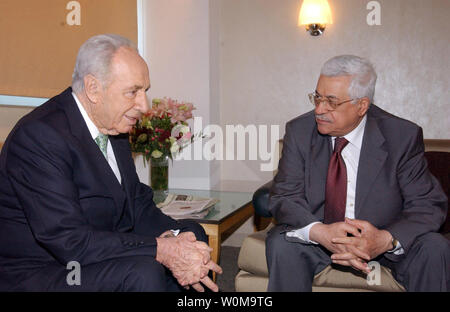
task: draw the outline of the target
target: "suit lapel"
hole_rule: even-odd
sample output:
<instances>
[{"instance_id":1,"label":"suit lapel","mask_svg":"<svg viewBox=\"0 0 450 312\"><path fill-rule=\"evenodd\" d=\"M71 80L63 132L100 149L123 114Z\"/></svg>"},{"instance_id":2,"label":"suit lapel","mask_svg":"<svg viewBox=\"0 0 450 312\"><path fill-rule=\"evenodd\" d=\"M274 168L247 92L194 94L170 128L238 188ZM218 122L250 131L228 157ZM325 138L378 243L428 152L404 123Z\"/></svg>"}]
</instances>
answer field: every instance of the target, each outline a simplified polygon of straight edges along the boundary
<instances>
[{"instance_id":1,"label":"suit lapel","mask_svg":"<svg viewBox=\"0 0 450 312\"><path fill-rule=\"evenodd\" d=\"M133 166L129 167L131 163L128 158L131 157L131 152L129 148L128 135L118 135L120 136L110 137L111 142L114 152L119 169L122 179L122 183L123 191L126 196L127 200L126 207L124 204L121 218L117 221L119 222L124 219L130 220L131 224L122 224L126 227L134 224L132 209L134 205L134 199L132 195L132 181L131 176L134 170L135 170Z\"/></svg>"},{"instance_id":2,"label":"suit lapel","mask_svg":"<svg viewBox=\"0 0 450 312\"><path fill-rule=\"evenodd\" d=\"M359 219L365 206L365 202L372 186L376 179L387 158L388 154L387 150L385 150L384 145L385 139L378 126L376 118L371 114L371 110L369 110L366 127L364 133L358 167L355 206L355 218Z\"/></svg>"},{"instance_id":3,"label":"suit lapel","mask_svg":"<svg viewBox=\"0 0 450 312\"><path fill-rule=\"evenodd\" d=\"M116 205L116 215L120 216L126 199L125 194L121 186L104 156L93 139L73 97L71 88L68 89L62 93L58 99L69 120L69 126L73 135L78 139L79 147L87 157L87 170L91 170L97 178L96 181L92 181L92 192L98 195L102 195L113 198Z\"/></svg>"}]
</instances>

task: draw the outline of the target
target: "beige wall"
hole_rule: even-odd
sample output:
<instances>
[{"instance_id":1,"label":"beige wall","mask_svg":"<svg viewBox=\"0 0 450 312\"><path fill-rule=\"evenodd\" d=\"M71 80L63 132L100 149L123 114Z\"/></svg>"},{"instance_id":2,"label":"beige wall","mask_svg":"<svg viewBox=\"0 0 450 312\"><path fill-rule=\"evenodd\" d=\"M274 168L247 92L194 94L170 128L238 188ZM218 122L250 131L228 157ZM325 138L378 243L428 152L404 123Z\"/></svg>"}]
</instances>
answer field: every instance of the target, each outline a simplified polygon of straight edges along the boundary
<instances>
[{"instance_id":1,"label":"beige wall","mask_svg":"<svg viewBox=\"0 0 450 312\"><path fill-rule=\"evenodd\" d=\"M194 116L203 117L203 128L210 123L210 85L209 4L208 0L144 0L143 4L144 34L144 56L149 65L151 83L150 98L167 96L179 100L192 102L195 106ZM210 189L211 165L207 160L194 160L190 161L175 161L169 167L169 187L176 188ZM142 160L138 159L136 163L139 176L142 182L148 182L149 176L148 167L144 168Z\"/></svg>"},{"instance_id":2,"label":"beige wall","mask_svg":"<svg viewBox=\"0 0 450 312\"><path fill-rule=\"evenodd\" d=\"M330 57L341 54L354 54L368 58L374 63L379 77L375 97L376 104L392 113L415 122L423 127L425 138L449 138L450 131L449 112L449 64L450 2L446 0L381 0L381 26L368 26L366 21L368 0L329 0L333 14L334 24L329 26L321 37L312 37L302 28L296 26L301 1L295 0L221 0L220 33L221 37L220 64L220 107L221 125L232 124L280 124L280 135L283 136L285 123L296 116L311 110L306 94L314 90L321 66ZM258 161L223 161L221 168L222 188L244 188L251 190L270 178L272 174L260 172Z\"/></svg>"},{"instance_id":3,"label":"beige wall","mask_svg":"<svg viewBox=\"0 0 450 312\"><path fill-rule=\"evenodd\" d=\"M8 106L4 105L0 105L0 142L4 142L8 135L11 130L19 119L26 114L34 108L28 107Z\"/></svg>"}]
</instances>

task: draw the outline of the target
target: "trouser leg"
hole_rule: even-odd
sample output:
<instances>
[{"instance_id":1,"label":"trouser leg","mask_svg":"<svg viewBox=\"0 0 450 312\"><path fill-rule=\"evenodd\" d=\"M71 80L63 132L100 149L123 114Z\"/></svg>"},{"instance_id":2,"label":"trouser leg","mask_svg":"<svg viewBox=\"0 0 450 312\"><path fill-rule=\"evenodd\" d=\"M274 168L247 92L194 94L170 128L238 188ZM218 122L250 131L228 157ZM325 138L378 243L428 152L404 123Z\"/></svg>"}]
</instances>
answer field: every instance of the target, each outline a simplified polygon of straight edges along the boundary
<instances>
[{"instance_id":1,"label":"trouser leg","mask_svg":"<svg viewBox=\"0 0 450 312\"><path fill-rule=\"evenodd\" d=\"M20 282L16 290L21 291L131 291L148 291L152 292L173 291L181 290L174 285L171 274L159 263L153 257L141 256L127 257L108 260L93 264L81 266L79 272L75 272L75 268L68 270L63 266L57 263L51 264L34 272L26 279ZM75 277L79 277L78 281Z\"/></svg>"},{"instance_id":2,"label":"trouser leg","mask_svg":"<svg viewBox=\"0 0 450 312\"><path fill-rule=\"evenodd\" d=\"M313 277L331 263L330 255L321 246L317 245L301 243L294 240L287 241L283 226L277 226L270 231L266 240L266 255L269 273L269 280L268 291L283 291L287 292L291 291L312 291Z\"/></svg>"},{"instance_id":3,"label":"trouser leg","mask_svg":"<svg viewBox=\"0 0 450 312\"><path fill-rule=\"evenodd\" d=\"M417 238L406 254L394 258L390 257L393 261L384 258L382 264L392 269L395 279L404 286L407 291L450 291L450 241L438 233L427 233Z\"/></svg>"}]
</instances>

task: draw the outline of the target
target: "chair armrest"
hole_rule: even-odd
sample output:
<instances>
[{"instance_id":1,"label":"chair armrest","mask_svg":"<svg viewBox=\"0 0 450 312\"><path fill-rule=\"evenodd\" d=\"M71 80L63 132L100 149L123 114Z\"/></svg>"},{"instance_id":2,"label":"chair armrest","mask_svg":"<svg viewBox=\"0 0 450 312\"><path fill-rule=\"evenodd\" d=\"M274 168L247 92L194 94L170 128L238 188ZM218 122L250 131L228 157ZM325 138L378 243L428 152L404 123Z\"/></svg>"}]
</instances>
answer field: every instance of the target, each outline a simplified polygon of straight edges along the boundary
<instances>
[{"instance_id":1,"label":"chair armrest","mask_svg":"<svg viewBox=\"0 0 450 312\"><path fill-rule=\"evenodd\" d=\"M272 181L271 181L263 185L262 186L254 192L252 201L254 209L255 209L255 214L262 217L271 218L272 216L269 210L269 201L270 189L272 185Z\"/></svg>"}]
</instances>

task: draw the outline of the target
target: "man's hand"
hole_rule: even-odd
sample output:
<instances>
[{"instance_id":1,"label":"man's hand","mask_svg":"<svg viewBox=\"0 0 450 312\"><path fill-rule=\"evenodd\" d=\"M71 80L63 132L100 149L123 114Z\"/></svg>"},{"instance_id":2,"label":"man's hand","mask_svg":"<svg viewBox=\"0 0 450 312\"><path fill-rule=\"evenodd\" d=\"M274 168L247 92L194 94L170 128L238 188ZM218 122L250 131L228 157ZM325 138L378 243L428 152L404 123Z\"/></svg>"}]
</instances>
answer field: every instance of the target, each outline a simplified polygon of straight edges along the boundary
<instances>
[{"instance_id":1,"label":"man's hand","mask_svg":"<svg viewBox=\"0 0 450 312\"><path fill-rule=\"evenodd\" d=\"M392 249L392 236L387 230L379 230L370 223L362 220L354 220L346 218L345 223L354 227L355 227L361 231L361 235L356 237L336 237L332 239L332 243L348 247L352 246L352 247L357 249L368 255L368 261L389 250ZM349 255L344 253L335 253L331 257L335 263L346 265Z\"/></svg>"},{"instance_id":2,"label":"man's hand","mask_svg":"<svg viewBox=\"0 0 450 312\"><path fill-rule=\"evenodd\" d=\"M210 269L221 275L222 269L210 259L211 248L203 242L197 241L195 235L191 232L184 232L175 237L157 237L157 253L156 260L171 270L174 276L180 285L185 287L190 285L199 292L204 290L200 283L202 283L213 291L218 291L218 287L207 275Z\"/></svg>"},{"instance_id":3,"label":"man's hand","mask_svg":"<svg viewBox=\"0 0 450 312\"><path fill-rule=\"evenodd\" d=\"M347 238L347 234L349 233L356 237L362 236L357 227L345 222L338 222L331 224L326 224L318 223L312 226L310 233L310 240L317 242L328 250L333 253L332 260L334 255L340 255L339 262L332 262L343 265L351 266L357 270L367 272L371 272L366 262L370 260L370 258L368 254L352 245L337 244L332 241L336 238Z\"/></svg>"}]
</instances>

